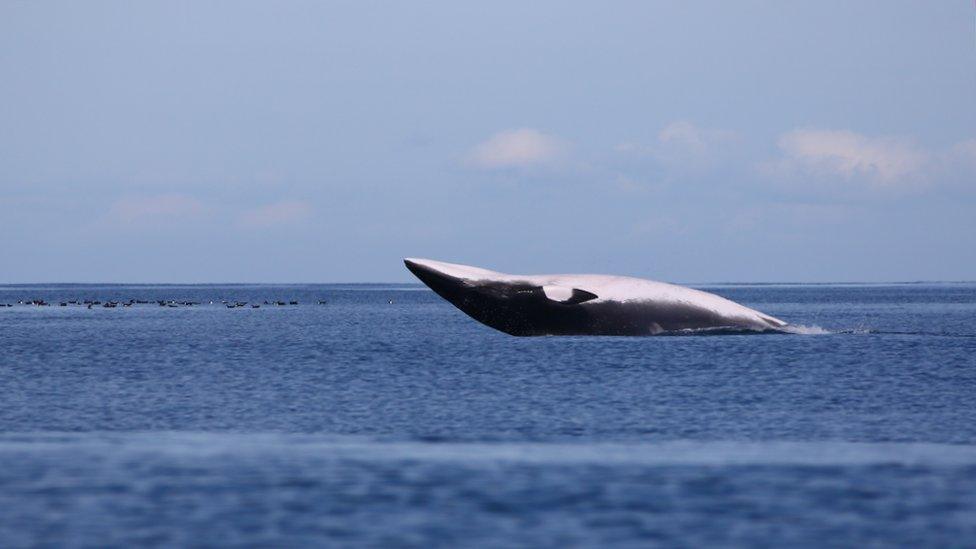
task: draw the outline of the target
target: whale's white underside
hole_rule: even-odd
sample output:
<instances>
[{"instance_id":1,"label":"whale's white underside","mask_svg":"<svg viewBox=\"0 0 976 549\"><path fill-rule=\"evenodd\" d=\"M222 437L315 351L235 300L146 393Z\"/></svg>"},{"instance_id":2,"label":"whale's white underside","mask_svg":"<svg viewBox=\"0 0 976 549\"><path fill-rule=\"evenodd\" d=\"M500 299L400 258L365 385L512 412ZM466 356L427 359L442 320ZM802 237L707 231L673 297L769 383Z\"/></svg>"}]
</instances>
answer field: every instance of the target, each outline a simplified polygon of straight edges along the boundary
<instances>
[{"instance_id":1,"label":"whale's white underside","mask_svg":"<svg viewBox=\"0 0 976 549\"><path fill-rule=\"evenodd\" d=\"M426 259L408 258L412 262L436 270L453 277L471 281L526 282L542 287L547 297L556 301L562 301L570 297L574 288L593 293L599 297L587 303L616 302L624 303L649 302L664 304L689 305L708 310L727 318L781 327L788 323L711 293L662 282L623 276L583 274L518 275L497 272L481 268Z\"/></svg>"}]
</instances>

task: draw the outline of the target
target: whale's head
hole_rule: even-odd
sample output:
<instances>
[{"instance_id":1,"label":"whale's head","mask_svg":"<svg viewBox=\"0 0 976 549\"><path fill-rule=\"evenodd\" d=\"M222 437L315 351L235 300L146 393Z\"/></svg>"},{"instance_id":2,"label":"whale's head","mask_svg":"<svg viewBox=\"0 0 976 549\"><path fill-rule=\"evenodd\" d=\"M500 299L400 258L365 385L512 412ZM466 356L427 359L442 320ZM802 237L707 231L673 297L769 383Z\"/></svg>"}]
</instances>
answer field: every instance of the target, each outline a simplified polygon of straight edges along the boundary
<instances>
[{"instance_id":1,"label":"whale's head","mask_svg":"<svg viewBox=\"0 0 976 549\"><path fill-rule=\"evenodd\" d=\"M586 312L578 305L598 298L596 294L582 289L543 285L533 281L528 277L509 275L479 268L424 259L406 258L404 262L408 270L440 296L473 318L493 328L512 335L534 335L563 332L560 325L577 326L585 322Z\"/></svg>"}]
</instances>

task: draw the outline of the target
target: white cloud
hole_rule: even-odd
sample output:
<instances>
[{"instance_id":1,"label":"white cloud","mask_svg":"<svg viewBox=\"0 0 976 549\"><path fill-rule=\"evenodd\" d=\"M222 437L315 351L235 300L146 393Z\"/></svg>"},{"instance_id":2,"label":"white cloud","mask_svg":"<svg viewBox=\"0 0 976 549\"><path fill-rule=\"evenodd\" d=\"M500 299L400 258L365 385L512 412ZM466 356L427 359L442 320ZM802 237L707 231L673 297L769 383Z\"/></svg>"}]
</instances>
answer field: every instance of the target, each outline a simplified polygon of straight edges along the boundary
<instances>
[{"instance_id":1,"label":"white cloud","mask_svg":"<svg viewBox=\"0 0 976 549\"><path fill-rule=\"evenodd\" d=\"M838 178L846 181L859 180L878 186L893 186L924 183L932 172L934 155L904 139L886 136L870 137L847 130L796 129L783 135L777 141L783 156L779 159L761 164L760 169L768 175L783 177L820 178Z\"/></svg>"},{"instance_id":2,"label":"white cloud","mask_svg":"<svg viewBox=\"0 0 976 549\"><path fill-rule=\"evenodd\" d=\"M663 128L658 134L658 143L664 146L678 147L700 153L705 153L709 148L736 140L737 135L733 132L728 130L704 128L698 127L687 121L676 121Z\"/></svg>"},{"instance_id":3,"label":"white cloud","mask_svg":"<svg viewBox=\"0 0 976 549\"><path fill-rule=\"evenodd\" d=\"M274 226L298 223L306 219L310 216L312 209L308 203L300 201L281 201L275 203L267 204L257 208L243 212L240 217L241 224L250 227L264 228Z\"/></svg>"},{"instance_id":4,"label":"white cloud","mask_svg":"<svg viewBox=\"0 0 976 549\"><path fill-rule=\"evenodd\" d=\"M650 154L654 156L663 157L675 152L702 154L713 152L716 146L725 145L738 140L738 133L729 130L699 127L688 121L674 121L663 128L657 133L656 140L650 145L631 142L625 142L618 145L617 150L621 152Z\"/></svg>"},{"instance_id":5,"label":"white cloud","mask_svg":"<svg viewBox=\"0 0 976 549\"><path fill-rule=\"evenodd\" d=\"M114 202L110 208L110 218L126 223L134 223L144 221L179 220L198 216L204 213L207 209L199 200L189 196L177 194L166 194L162 195L122 198Z\"/></svg>"},{"instance_id":6,"label":"white cloud","mask_svg":"<svg viewBox=\"0 0 976 549\"><path fill-rule=\"evenodd\" d=\"M562 140L554 136L529 128L520 128L501 132L494 135L471 150L467 158L470 165L480 168L487 169L522 168L553 163L563 155L567 146Z\"/></svg>"},{"instance_id":7,"label":"white cloud","mask_svg":"<svg viewBox=\"0 0 976 549\"><path fill-rule=\"evenodd\" d=\"M627 142L616 146L619 152L650 156L670 171L685 175L702 173L718 164L734 161L737 152L734 147L739 141L738 134L729 130L699 127L689 121L674 121L660 130L652 143L646 144Z\"/></svg>"},{"instance_id":8,"label":"white cloud","mask_svg":"<svg viewBox=\"0 0 976 549\"><path fill-rule=\"evenodd\" d=\"M618 174L613 180L613 187L620 192L629 193L636 193L660 189L660 185L653 185L629 176L621 174Z\"/></svg>"},{"instance_id":9,"label":"white cloud","mask_svg":"<svg viewBox=\"0 0 976 549\"><path fill-rule=\"evenodd\" d=\"M678 120L663 127L649 143L621 143L616 150L637 159L651 159L653 164L624 164L617 180L625 181L652 178L667 185L675 182L713 184L720 178L726 186L733 181L743 185L755 177L757 171L782 191L791 194L824 193L854 195L863 192L915 193L934 187L953 187L966 193L976 189L976 139L964 140L943 148L923 147L908 138L892 136L870 136L843 129L821 129L799 128L783 133L777 140L779 156L762 161L751 153L756 143L751 145L736 131L700 127L690 122ZM622 189L630 189L634 185L617 185Z\"/></svg>"},{"instance_id":10,"label":"white cloud","mask_svg":"<svg viewBox=\"0 0 976 549\"><path fill-rule=\"evenodd\" d=\"M950 150L948 154L948 163L964 168L968 168L976 174L976 139L970 139L956 144Z\"/></svg>"}]
</instances>

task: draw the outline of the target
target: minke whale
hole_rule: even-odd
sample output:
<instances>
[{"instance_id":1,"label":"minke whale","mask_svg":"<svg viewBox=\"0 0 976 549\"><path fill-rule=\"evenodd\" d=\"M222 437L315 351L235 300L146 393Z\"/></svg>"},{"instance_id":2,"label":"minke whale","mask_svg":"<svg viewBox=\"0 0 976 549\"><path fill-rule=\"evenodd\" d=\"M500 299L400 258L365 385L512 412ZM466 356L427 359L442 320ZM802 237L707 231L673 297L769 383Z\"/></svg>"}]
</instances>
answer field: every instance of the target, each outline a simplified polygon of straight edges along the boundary
<instances>
[{"instance_id":1,"label":"minke whale","mask_svg":"<svg viewBox=\"0 0 976 549\"><path fill-rule=\"evenodd\" d=\"M787 326L786 322L707 292L661 282L622 276L596 275L512 275L464 265L407 257L403 262L413 274L440 296L474 319L494 329L516 336L573 335L605 335L638 336L695 332L713 333L753 331L760 332L781 332Z\"/></svg>"}]
</instances>

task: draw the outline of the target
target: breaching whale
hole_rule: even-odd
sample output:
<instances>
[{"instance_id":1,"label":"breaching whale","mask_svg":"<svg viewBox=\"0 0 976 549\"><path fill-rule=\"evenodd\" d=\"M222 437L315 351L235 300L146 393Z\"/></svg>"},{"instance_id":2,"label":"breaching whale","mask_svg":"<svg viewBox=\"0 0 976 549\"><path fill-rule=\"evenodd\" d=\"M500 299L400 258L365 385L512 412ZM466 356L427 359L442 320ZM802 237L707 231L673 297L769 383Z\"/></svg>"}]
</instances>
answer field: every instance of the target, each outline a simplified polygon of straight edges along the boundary
<instances>
[{"instance_id":1,"label":"breaching whale","mask_svg":"<svg viewBox=\"0 0 976 549\"><path fill-rule=\"evenodd\" d=\"M517 336L568 335L621 335L636 336L697 331L782 331L788 323L710 293L666 283L621 276L594 275L511 275L474 267L424 259L407 258L403 261L409 270L436 293L474 319L494 329Z\"/></svg>"}]
</instances>

